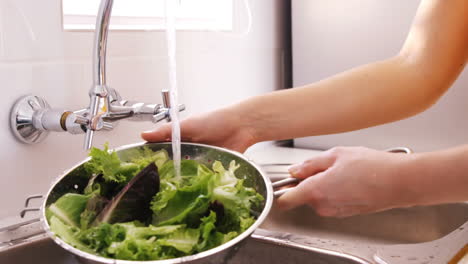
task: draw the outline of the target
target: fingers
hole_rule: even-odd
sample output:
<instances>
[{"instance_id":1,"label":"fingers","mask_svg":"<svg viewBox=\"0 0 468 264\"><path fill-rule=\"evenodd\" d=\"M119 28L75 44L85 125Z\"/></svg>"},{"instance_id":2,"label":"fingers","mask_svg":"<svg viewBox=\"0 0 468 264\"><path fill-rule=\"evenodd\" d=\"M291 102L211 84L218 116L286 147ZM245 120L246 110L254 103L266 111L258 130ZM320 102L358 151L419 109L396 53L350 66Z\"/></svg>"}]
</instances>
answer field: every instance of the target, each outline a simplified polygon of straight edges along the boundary
<instances>
[{"instance_id":1,"label":"fingers","mask_svg":"<svg viewBox=\"0 0 468 264\"><path fill-rule=\"evenodd\" d=\"M310 177L306 179L301 182L295 187L291 189L278 198L276 202L279 208L283 210L289 210L304 204L308 204L312 205L316 203L320 199L321 195L316 189L316 183L318 178L314 176L315 177ZM319 174L315 176L319 176Z\"/></svg>"},{"instance_id":2,"label":"fingers","mask_svg":"<svg viewBox=\"0 0 468 264\"><path fill-rule=\"evenodd\" d=\"M141 137L145 140L149 142L160 142L171 141L172 133L172 123L165 123L156 129L152 131L145 131L141 133ZM181 140L185 141L190 142L194 141L191 135L197 131L192 125L193 122L190 122L190 119L180 121L181 136Z\"/></svg>"},{"instance_id":3,"label":"fingers","mask_svg":"<svg viewBox=\"0 0 468 264\"><path fill-rule=\"evenodd\" d=\"M291 166L289 169L290 174L296 178L305 179L294 188L282 195L277 201L279 207L284 210L288 210L304 204L308 204L313 206L320 203L323 199L323 196L316 187L320 179L325 176L327 169L334 165L336 158L334 151L327 151L309 159L302 163ZM327 214L332 214L335 212L324 212Z\"/></svg>"},{"instance_id":4,"label":"fingers","mask_svg":"<svg viewBox=\"0 0 468 264\"><path fill-rule=\"evenodd\" d=\"M289 168L289 172L293 177L302 179L306 178L315 174L326 170L333 165L336 159L335 155L329 152L325 152L307 160L302 163L294 165Z\"/></svg>"},{"instance_id":5,"label":"fingers","mask_svg":"<svg viewBox=\"0 0 468 264\"><path fill-rule=\"evenodd\" d=\"M155 130L153 131L146 131L141 134L141 137L145 140L149 142L155 142L170 141L171 137L171 125L172 124L168 123L161 126Z\"/></svg>"}]
</instances>

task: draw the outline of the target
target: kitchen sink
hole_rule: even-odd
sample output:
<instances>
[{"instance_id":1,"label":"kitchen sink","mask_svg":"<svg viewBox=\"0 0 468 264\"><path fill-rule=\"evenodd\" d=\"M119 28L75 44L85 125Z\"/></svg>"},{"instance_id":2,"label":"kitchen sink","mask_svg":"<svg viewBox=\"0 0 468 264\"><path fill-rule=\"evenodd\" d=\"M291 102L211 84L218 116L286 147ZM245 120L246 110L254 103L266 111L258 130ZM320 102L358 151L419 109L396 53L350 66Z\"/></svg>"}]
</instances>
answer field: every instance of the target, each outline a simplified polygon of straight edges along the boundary
<instances>
[{"instance_id":1,"label":"kitchen sink","mask_svg":"<svg viewBox=\"0 0 468 264\"><path fill-rule=\"evenodd\" d=\"M468 203L441 205L396 209L390 210L378 213L342 218L319 217L310 207L302 207L291 211L283 212L273 208L267 219L261 227L265 229L304 235L324 239L336 240L352 242L357 241L374 245L408 244L413 243L420 243L433 241L442 238L458 228L468 221Z\"/></svg>"},{"instance_id":2,"label":"kitchen sink","mask_svg":"<svg viewBox=\"0 0 468 264\"><path fill-rule=\"evenodd\" d=\"M468 241L468 203L452 204L391 210L378 213L339 219L321 217L315 214L313 210L307 207L303 207L283 213L274 208L262 226L230 253L229 257L224 260L225 264L233 263L307 263L328 264L401 263L447 263ZM75 264L80 263L75 257L61 248L43 234L38 235L34 232L38 238L26 243L21 243L7 247L0 247L0 263L30 264L51 263ZM27 228L41 228L39 221L33 226Z\"/></svg>"},{"instance_id":3,"label":"kitchen sink","mask_svg":"<svg viewBox=\"0 0 468 264\"><path fill-rule=\"evenodd\" d=\"M314 263L321 264L325 263L336 264L357 264L363 262L357 262L342 256L338 256L291 247L287 247L280 245L263 241L253 238L247 238L232 255L232 258L224 260L226 264L230 264L269 263L273 264L296 263ZM0 263L10 264L48 264L52 263L69 264L81 264L78 259L57 245L50 238L44 238L28 244L10 249L0 253Z\"/></svg>"},{"instance_id":4,"label":"kitchen sink","mask_svg":"<svg viewBox=\"0 0 468 264\"><path fill-rule=\"evenodd\" d=\"M274 263L359 264L369 263L376 264L436 264L447 263L462 250L468 251L468 203L451 204L394 209L382 212L344 218L330 218L317 216L312 208L305 206L288 211L280 211L274 206L263 224L248 238L231 251L227 258L222 261L211 259L203 263L224 263L228 264L239 263ZM8 264L12 263L19 264L61 263L72 264L79 263L75 257L58 246L42 232L42 226L38 220L26 226L4 231L0 227L0 263ZM272 180L277 180L288 176L285 164L296 163L319 152L315 151L275 147L261 149L249 156L258 163L264 165L264 169ZM21 238L30 236L27 241Z\"/></svg>"}]
</instances>

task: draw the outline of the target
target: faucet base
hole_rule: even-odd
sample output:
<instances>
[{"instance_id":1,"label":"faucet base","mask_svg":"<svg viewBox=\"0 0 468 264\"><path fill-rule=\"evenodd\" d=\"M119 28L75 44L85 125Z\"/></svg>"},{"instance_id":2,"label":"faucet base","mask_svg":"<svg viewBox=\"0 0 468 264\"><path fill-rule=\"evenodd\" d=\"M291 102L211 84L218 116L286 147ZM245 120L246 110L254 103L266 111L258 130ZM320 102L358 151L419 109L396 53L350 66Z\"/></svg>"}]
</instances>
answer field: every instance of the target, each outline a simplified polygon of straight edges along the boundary
<instances>
[{"instance_id":1,"label":"faucet base","mask_svg":"<svg viewBox=\"0 0 468 264\"><path fill-rule=\"evenodd\" d=\"M30 95L26 95L18 99L13 106L10 113L10 127L13 134L17 140L23 143L28 144L38 143L45 139L49 133L48 131L37 129L34 125L34 113L37 113L37 111L45 110L50 108L49 104L42 98L37 96Z\"/></svg>"}]
</instances>

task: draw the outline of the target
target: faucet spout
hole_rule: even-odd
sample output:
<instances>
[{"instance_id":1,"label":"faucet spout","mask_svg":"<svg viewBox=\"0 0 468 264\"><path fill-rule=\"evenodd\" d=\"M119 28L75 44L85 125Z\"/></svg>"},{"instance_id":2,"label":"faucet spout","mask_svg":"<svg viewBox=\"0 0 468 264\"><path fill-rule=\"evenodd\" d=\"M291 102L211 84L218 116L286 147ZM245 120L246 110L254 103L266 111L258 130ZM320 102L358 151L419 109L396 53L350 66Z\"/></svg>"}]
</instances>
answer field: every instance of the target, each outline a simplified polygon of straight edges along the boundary
<instances>
[{"instance_id":1,"label":"faucet spout","mask_svg":"<svg viewBox=\"0 0 468 264\"><path fill-rule=\"evenodd\" d=\"M109 27L111 15L114 0L102 0L100 6L96 22L96 26L93 55L93 75L94 85L105 86L106 84L106 59L107 43Z\"/></svg>"},{"instance_id":2,"label":"faucet spout","mask_svg":"<svg viewBox=\"0 0 468 264\"><path fill-rule=\"evenodd\" d=\"M90 90L89 94L90 98L89 113L89 123L86 129L86 133L84 147L87 150L91 148L93 139L94 132L98 126L98 122L102 122L101 116L107 114L109 109L109 105L108 90L106 82L106 59L107 43L109 27L113 3L113 0L102 0L100 6L96 22L93 56L93 85Z\"/></svg>"}]
</instances>

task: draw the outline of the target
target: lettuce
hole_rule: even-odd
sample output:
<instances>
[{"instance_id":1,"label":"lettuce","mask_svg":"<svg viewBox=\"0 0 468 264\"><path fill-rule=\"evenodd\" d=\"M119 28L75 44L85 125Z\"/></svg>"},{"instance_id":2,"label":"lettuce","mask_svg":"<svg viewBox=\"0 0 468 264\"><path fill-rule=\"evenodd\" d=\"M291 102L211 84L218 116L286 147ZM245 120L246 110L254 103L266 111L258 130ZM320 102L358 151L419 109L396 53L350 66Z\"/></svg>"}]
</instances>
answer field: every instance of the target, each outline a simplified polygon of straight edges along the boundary
<instances>
[{"instance_id":1,"label":"lettuce","mask_svg":"<svg viewBox=\"0 0 468 264\"><path fill-rule=\"evenodd\" d=\"M121 162L122 163L118 157L116 152L109 152L107 143L102 150L97 148L92 148L90 151L90 155L92 158L89 162L85 164L85 168L90 172L94 173L97 175L101 174L106 181L111 182L121 183L126 181L128 177L124 173L128 174L129 170L127 166L121 166Z\"/></svg>"},{"instance_id":2,"label":"lettuce","mask_svg":"<svg viewBox=\"0 0 468 264\"><path fill-rule=\"evenodd\" d=\"M53 204L48 207L46 211L46 215L49 220L54 216L64 223L70 226L76 227L80 226L81 213L85 210L88 201L91 196L72 193L67 193L61 197Z\"/></svg>"},{"instance_id":3,"label":"lettuce","mask_svg":"<svg viewBox=\"0 0 468 264\"><path fill-rule=\"evenodd\" d=\"M147 147L131 152L132 158L130 162L122 162L115 151L110 152L106 143L103 149L92 148L89 154L91 160L85 164L85 168L90 174L101 175L105 182L124 183L124 184L128 182L140 171L151 163L154 163L158 167L162 166L168 159L168 155L166 151L162 151L154 152Z\"/></svg>"},{"instance_id":4,"label":"lettuce","mask_svg":"<svg viewBox=\"0 0 468 264\"><path fill-rule=\"evenodd\" d=\"M108 200L97 193L92 193L91 196L86 205L86 207L80 216L80 223L81 229L86 229L93 223L97 216L99 212L101 212L109 202Z\"/></svg>"},{"instance_id":5,"label":"lettuce","mask_svg":"<svg viewBox=\"0 0 468 264\"><path fill-rule=\"evenodd\" d=\"M49 220L50 227L52 231L66 242L71 245L77 248L86 252L93 252L93 250L86 244L82 242L79 238L80 233L80 229L76 227L72 226L66 224L56 217L55 216L51 216Z\"/></svg>"},{"instance_id":6,"label":"lettuce","mask_svg":"<svg viewBox=\"0 0 468 264\"><path fill-rule=\"evenodd\" d=\"M192 160L183 160L181 163L181 179L174 181L175 178L173 162L166 163L160 170L162 189L154 198L152 207L153 213L153 225L159 225L172 224L186 222L191 226L196 225L202 215L206 213L211 200L211 192L210 183L212 180L212 173L204 166Z\"/></svg>"},{"instance_id":7,"label":"lettuce","mask_svg":"<svg viewBox=\"0 0 468 264\"><path fill-rule=\"evenodd\" d=\"M83 194L67 193L46 208L47 217L52 231L70 245L82 250L107 258L142 261L168 259L190 255L216 247L238 236L255 222L255 214L251 213L263 202L263 197L252 188L245 186L244 180L236 177L235 173L239 166L233 161L225 168L221 162L215 161L211 168L192 160L182 160L181 165L181 176L176 178L173 161L169 160L166 150L154 152L148 148L127 153L126 162L121 161L115 152L109 152L107 145L102 149L92 149L90 153L91 159L85 166L89 179Z\"/></svg>"},{"instance_id":8,"label":"lettuce","mask_svg":"<svg viewBox=\"0 0 468 264\"><path fill-rule=\"evenodd\" d=\"M184 228L185 229L180 229L167 236L162 238L157 241L158 244L164 246L172 247L184 253L188 254L192 253L194 248L197 244L199 240L199 236L200 234L198 229Z\"/></svg>"},{"instance_id":9,"label":"lettuce","mask_svg":"<svg viewBox=\"0 0 468 264\"><path fill-rule=\"evenodd\" d=\"M103 222L113 223L116 222L124 222L132 220L146 221L151 214L149 207L152 198L159 190L159 175L155 163L151 163L142 170L114 197L98 215L93 223L94 225Z\"/></svg>"}]
</instances>

